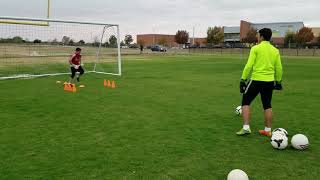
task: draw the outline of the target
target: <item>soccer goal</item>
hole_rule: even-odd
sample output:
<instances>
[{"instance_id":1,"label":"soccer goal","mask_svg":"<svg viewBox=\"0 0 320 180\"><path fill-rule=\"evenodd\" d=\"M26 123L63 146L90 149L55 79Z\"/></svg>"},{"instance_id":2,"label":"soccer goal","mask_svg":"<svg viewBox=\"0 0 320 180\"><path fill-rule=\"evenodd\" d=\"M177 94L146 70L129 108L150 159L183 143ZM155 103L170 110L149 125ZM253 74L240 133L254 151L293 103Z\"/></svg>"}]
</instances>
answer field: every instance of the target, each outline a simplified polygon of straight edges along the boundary
<instances>
[{"instance_id":1,"label":"soccer goal","mask_svg":"<svg viewBox=\"0 0 320 180\"><path fill-rule=\"evenodd\" d=\"M10 17L0 17L0 79L26 78L61 75L70 73L70 67L68 62L69 58L77 47L82 48L82 59L83 67L86 72L121 76L121 63L120 42L119 25L115 24L98 23L94 22L84 22L64 20L28 18Z\"/></svg>"}]
</instances>

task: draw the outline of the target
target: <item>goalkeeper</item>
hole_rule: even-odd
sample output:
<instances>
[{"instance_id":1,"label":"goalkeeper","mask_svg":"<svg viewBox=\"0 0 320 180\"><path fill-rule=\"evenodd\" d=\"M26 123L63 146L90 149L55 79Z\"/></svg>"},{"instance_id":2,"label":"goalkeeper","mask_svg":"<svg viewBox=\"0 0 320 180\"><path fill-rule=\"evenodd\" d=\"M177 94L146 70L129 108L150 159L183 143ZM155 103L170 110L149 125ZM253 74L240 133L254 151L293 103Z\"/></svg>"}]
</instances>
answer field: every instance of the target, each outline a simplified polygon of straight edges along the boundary
<instances>
[{"instance_id":1,"label":"goalkeeper","mask_svg":"<svg viewBox=\"0 0 320 180\"><path fill-rule=\"evenodd\" d=\"M73 83L74 79L76 75L77 72L77 81L80 82L80 76L84 74L84 71L81 65L81 50L80 48L76 48L75 53L70 57L69 62L71 69L71 75L69 83Z\"/></svg>"},{"instance_id":2,"label":"goalkeeper","mask_svg":"<svg viewBox=\"0 0 320 180\"><path fill-rule=\"evenodd\" d=\"M239 135L243 135L250 134L251 132L249 124L250 120L250 106L251 102L255 99L258 94L260 94L264 110L264 114L265 126L264 130L259 130L259 134L266 136L271 136L272 118L272 109L271 102L272 98L273 90L282 90L281 79L282 81L282 66L280 57L279 50L274 47L270 42L271 37L272 33L271 29L265 28L259 30L258 39L259 44L255 46L251 49L248 61L243 71L240 84L240 92L243 93L242 104L243 127L240 131L235 134ZM248 81L249 75L251 71L251 76L250 81Z\"/></svg>"}]
</instances>

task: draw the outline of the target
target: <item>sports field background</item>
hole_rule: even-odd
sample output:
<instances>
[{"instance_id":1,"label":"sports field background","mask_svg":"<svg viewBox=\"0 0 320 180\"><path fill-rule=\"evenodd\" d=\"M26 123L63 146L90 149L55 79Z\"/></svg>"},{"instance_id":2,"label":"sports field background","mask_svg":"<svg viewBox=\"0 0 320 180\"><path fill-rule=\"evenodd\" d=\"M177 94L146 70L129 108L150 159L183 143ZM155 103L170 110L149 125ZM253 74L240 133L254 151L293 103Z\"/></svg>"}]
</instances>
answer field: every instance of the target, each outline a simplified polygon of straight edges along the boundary
<instances>
[{"instance_id":1,"label":"sports field background","mask_svg":"<svg viewBox=\"0 0 320 180\"><path fill-rule=\"evenodd\" d=\"M69 76L61 76L31 79L8 80L0 81L0 179L208 179L225 179L229 171L236 168L244 170L252 180L271 179L318 179L320 175L320 140L319 136L320 122L319 104L320 94L319 58L305 57L283 57L284 74L283 81L284 91L275 92L273 101L274 115L274 127L284 127L289 133L290 137L298 132L309 136L310 148L305 151L296 151L289 147L282 151L273 149L268 138L259 136L257 130L263 127L262 108L258 97L252 107L253 113L251 126L254 133L246 137L239 137L234 134L241 128L241 119L234 114L234 108L240 104L239 83L242 70L246 61L246 56L232 55L136 55L123 57L123 77L118 77L87 74L80 80L87 86L74 94L65 92L56 81L66 81ZM117 89L107 89L103 87L103 79L116 80Z\"/></svg>"}]
</instances>

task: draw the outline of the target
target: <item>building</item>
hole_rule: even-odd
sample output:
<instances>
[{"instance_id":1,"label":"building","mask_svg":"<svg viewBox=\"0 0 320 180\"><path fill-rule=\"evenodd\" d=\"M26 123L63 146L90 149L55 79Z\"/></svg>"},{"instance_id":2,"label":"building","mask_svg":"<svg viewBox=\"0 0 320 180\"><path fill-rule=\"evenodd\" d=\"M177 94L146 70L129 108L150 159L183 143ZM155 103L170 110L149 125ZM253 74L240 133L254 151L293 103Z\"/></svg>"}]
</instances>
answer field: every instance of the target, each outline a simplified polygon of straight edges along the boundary
<instances>
[{"instance_id":1,"label":"building","mask_svg":"<svg viewBox=\"0 0 320 180\"><path fill-rule=\"evenodd\" d=\"M283 45L284 43L284 38L287 32L296 32L304 26L303 22L286 22L266 23L253 23L245 21L242 20L240 23L240 27L224 27L224 33L225 37L224 42L240 42L244 39L251 28L258 30L262 29L263 28L269 28L271 29L273 33L272 38L273 43L277 44L278 45Z\"/></svg>"},{"instance_id":2,"label":"building","mask_svg":"<svg viewBox=\"0 0 320 180\"><path fill-rule=\"evenodd\" d=\"M313 38L312 43L320 43L318 40L320 37L320 27L315 27L311 28L314 35L314 40Z\"/></svg>"},{"instance_id":3,"label":"building","mask_svg":"<svg viewBox=\"0 0 320 180\"><path fill-rule=\"evenodd\" d=\"M156 45L163 45L169 47L174 47L179 45L175 42L175 35L159 34L140 34L138 35L137 36L137 42L138 44L142 44L146 47Z\"/></svg>"},{"instance_id":4,"label":"building","mask_svg":"<svg viewBox=\"0 0 320 180\"><path fill-rule=\"evenodd\" d=\"M176 47L180 46L175 42L175 35L159 34L141 34L137 35L137 42L138 44L142 44L146 47L156 45L162 45L168 47ZM188 43L185 45L192 44L199 46L202 46L207 44L207 42L206 38L194 38L194 41L193 38L189 38Z\"/></svg>"},{"instance_id":5,"label":"building","mask_svg":"<svg viewBox=\"0 0 320 180\"><path fill-rule=\"evenodd\" d=\"M238 26L228 27L224 26L223 28L224 32L224 42L240 42L240 27Z\"/></svg>"},{"instance_id":6,"label":"building","mask_svg":"<svg viewBox=\"0 0 320 180\"><path fill-rule=\"evenodd\" d=\"M192 45L199 46L203 46L207 45L207 38L198 38L194 37L196 38L189 38L189 39L188 43Z\"/></svg>"}]
</instances>

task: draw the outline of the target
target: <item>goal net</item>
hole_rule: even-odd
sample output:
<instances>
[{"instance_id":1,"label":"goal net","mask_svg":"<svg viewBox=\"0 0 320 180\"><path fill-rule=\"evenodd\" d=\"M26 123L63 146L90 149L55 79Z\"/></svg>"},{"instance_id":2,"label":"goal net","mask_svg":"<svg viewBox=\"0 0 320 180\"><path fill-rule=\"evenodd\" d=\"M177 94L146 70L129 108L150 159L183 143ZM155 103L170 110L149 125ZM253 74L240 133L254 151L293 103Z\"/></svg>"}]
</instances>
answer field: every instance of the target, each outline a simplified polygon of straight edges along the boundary
<instances>
[{"instance_id":1,"label":"goal net","mask_svg":"<svg viewBox=\"0 0 320 180\"><path fill-rule=\"evenodd\" d=\"M74 52L77 47L81 47L82 63L85 71L91 73L95 73L117 75L121 75L121 66L120 43L119 26L115 24L111 24L88 22L65 21L61 20L28 18L0 17L0 79L21 78L60 75L70 73L70 66L68 62L69 58Z\"/></svg>"}]
</instances>

